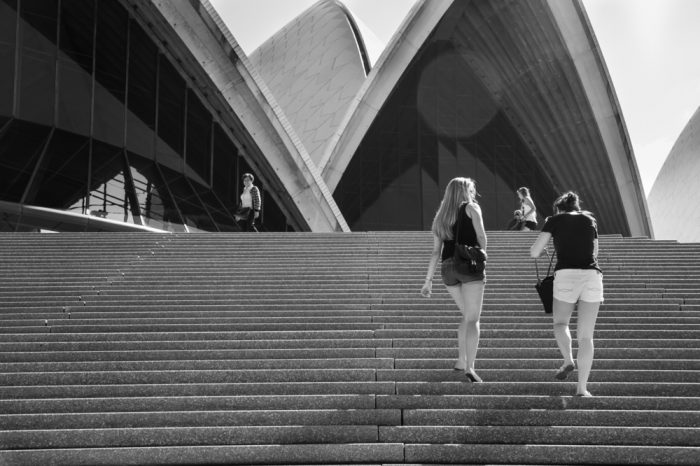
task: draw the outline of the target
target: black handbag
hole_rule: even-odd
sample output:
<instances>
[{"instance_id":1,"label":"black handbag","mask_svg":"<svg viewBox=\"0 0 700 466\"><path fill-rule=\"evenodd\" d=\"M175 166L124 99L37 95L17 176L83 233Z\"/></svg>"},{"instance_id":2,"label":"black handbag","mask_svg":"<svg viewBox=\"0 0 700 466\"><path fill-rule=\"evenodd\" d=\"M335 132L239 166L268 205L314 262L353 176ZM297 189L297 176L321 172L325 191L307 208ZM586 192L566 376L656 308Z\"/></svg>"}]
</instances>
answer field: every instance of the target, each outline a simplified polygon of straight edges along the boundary
<instances>
[{"instance_id":1,"label":"black handbag","mask_svg":"<svg viewBox=\"0 0 700 466\"><path fill-rule=\"evenodd\" d=\"M457 218L457 226L453 259L457 272L464 274L476 274L484 271L487 258L486 252L480 246L470 246L459 242L459 234L461 230L461 222L462 212L466 203L462 203L459 208Z\"/></svg>"},{"instance_id":2,"label":"black handbag","mask_svg":"<svg viewBox=\"0 0 700 466\"><path fill-rule=\"evenodd\" d=\"M537 259L535 259L537 278L537 283L535 284L535 288L544 307L544 312L550 315L553 311L553 290L554 274L550 275L554 256L553 253L550 258L550 261L546 276L542 279L540 279L537 263Z\"/></svg>"}]
</instances>

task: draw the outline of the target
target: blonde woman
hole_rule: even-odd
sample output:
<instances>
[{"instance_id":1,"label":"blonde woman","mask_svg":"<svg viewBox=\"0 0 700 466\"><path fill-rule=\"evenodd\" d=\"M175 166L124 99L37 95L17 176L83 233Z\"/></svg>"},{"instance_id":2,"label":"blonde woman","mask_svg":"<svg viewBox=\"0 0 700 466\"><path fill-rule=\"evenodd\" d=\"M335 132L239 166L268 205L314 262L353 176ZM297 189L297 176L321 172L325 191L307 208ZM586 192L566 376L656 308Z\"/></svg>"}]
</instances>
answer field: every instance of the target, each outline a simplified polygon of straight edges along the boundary
<instances>
[{"instance_id":1,"label":"blonde woman","mask_svg":"<svg viewBox=\"0 0 700 466\"><path fill-rule=\"evenodd\" d=\"M535 204L531 197L529 188L525 187L520 187L516 192L519 198L521 207L520 207L522 219L521 231L533 231L537 229L537 214Z\"/></svg>"},{"instance_id":2,"label":"blonde woman","mask_svg":"<svg viewBox=\"0 0 700 466\"><path fill-rule=\"evenodd\" d=\"M483 382L475 371L475 362L480 336L480 317L482 309L485 280L484 272L473 274L464 274L457 272L454 265L453 256L457 234L462 242L471 246L479 246L486 252L487 239L483 224L481 208L475 200L476 192L474 180L468 178L459 177L451 180L447 185L444 196L432 223L433 247L426 278L420 293L425 297L430 297L432 290L432 279L439 259L441 259L441 273L443 282L463 315L458 327L458 357L454 369L465 373L467 380L471 382ZM455 232L459 220L461 231Z\"/></svg>"}]
</instances>

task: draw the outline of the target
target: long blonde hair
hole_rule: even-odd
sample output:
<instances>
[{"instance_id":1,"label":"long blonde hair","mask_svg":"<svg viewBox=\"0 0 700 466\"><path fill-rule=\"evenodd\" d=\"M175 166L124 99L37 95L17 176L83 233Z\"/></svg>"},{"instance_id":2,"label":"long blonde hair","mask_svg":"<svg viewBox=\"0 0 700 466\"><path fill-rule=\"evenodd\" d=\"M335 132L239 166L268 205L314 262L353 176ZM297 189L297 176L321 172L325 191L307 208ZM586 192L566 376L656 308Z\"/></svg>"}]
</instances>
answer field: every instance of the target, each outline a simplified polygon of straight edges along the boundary
<instances>
[{"instance_id":1,"label":"long blonde hair","mask_svg":"<svg viewBox=\"0 0 700 466\"><path fill-rule=\"evenodd\" d=\"M459 207L463 202L475 202L476 193L475 182L470 178L458 177L452 179L448 184L445 190L444 196L433 220L431 231L439 238L444 241L453 239L453 227L457 220L457 215Z\"/></svg>"}]
</instances>

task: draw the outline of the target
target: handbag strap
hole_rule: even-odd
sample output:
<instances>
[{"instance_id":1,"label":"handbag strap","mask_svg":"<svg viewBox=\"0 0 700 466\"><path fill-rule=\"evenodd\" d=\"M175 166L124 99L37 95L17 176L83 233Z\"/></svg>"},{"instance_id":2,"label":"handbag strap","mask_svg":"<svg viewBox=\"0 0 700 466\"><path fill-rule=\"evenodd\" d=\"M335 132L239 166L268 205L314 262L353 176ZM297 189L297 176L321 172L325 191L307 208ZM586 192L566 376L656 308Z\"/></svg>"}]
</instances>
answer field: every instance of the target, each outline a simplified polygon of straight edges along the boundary
<instances>
[{"instance_id":1,"label":"handbag strap","mask_svg":"<svg viewBox=\"0 0 700 466\"><path fill-rule=\"evenodd\" d=\"M550 260L546 276L549 276L553 262L554 254L550 255ZM539 275L538 265L538 261L535 257L535 262L537 278L538 282L540 280ZM545 252L549 255L549 254L545 248Z\"/></svg>"}]
</instances>

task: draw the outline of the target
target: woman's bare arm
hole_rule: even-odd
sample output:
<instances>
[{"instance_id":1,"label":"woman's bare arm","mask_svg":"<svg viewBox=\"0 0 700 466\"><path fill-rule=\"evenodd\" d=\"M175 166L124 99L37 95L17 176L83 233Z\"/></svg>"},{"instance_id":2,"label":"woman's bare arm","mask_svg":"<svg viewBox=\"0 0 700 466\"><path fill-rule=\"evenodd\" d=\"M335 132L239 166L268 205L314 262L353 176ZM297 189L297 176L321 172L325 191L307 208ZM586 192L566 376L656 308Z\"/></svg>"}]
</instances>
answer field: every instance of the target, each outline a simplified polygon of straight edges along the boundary
<instances>
[{"instance_id":1,"label":"woman's bare arm","mask_svg":"<svg viewBox=\"0 0 700 466\"><path fill-rule=\"evenodd\" d=\"M530 252L531 257L535 258L539 257L546 247L551 237L551 233L547 232L541 232L531 247Z\"/></svg>"},{"instance_id":2,"label":"woman's bare arm","mask_svg":"<svg viewBox=\"0 0 700 466\"><path fill-rule=\"evenodd\" d=\"M432 289L432 280L442 249L442 241L435 235L433 235L433 246L428 266L428 269L424 283L420 293L425 297L430 297Z\"/></svg>"},{"instance_id":3,"label":"woman's bare arm","mask_svg":"<svg viewBox=\"0 0 700 466\"><path fill-rule=\"evenodd\" d=\"M486 250L487 246L487 238L484 227L481 209L479 205L474 203L471 203L466 206L468 216L471 218L474 229L476 233L478 243L482 249Z\"/></svg>"}]
</instances>

